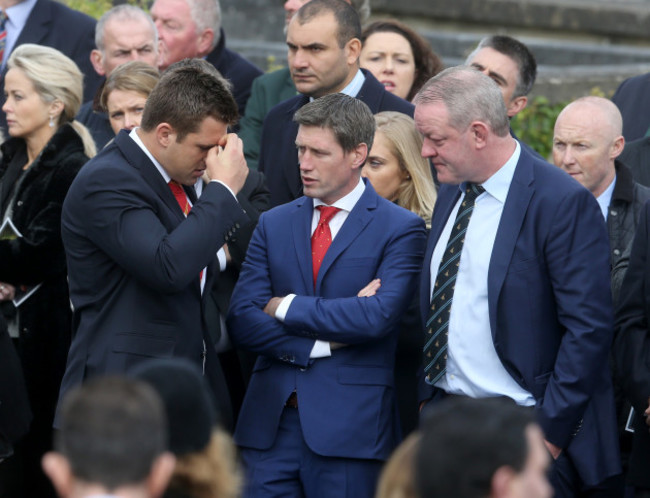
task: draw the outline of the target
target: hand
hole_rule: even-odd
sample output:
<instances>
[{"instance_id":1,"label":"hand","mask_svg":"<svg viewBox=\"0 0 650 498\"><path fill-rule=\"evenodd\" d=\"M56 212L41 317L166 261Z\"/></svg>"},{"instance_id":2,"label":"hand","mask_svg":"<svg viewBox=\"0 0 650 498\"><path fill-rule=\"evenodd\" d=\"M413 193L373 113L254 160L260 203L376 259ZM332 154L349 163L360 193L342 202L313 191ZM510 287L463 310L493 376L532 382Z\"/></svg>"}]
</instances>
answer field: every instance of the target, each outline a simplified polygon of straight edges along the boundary
<instances>
[{"instance_id":1,"label":"hand","mask_svg":"<svg viewBox=\"0 0 650 498\"><path fill-rule=\"evenodd\" d=\"M206 173L210 180L218 180L224 183L236 194L240 191L244 184L249 172L244 156L242 140L235 134L230 133L226 135L220 140L218 145L209 150L206 159Z\"/></svg>"},{"instance_id":2,"label":"hand","mask_svg":"<svg viewBox=\"0 0 650 498\"><path fill-rule=\"evenodd\" d=\"M561 448L546 440L544 440L544 442L549 452L552 456L554 460L558 460L557 459L560 455L562 451L562 449Z\"/></svg>"},{"instance_id":3,"label":"hand","mask_svg":"<svg viewBox=\"0 0 650 498\"><path fill-rule=\"evenodd\" d=\"M357 297L371 297L375 295L377 290L381 287L381 279L377 278L373 280L362 289L358 292Z\"/></svg>"},{"instance_id":4,"label":"hand","mask_svg":"<svg viewBox=\"0 0 650 498\"><path fill-rule=\"evenodd\" d=\"M264 309L263 311L273 318L275 318L275 314L277 310L278 307L284 298L282 297L273 297L267 304Z\"/></svg>"},{"instance_id":5,"label":"hand","mask_svg":"<svg viewBox=\"0 0 650 498\"><path fill-rule=\"evenodd\" d=\"M9 284L0 282L0 301L8 301L12 300L15 296L15 287Z\"/></svg>"}]
</instances>

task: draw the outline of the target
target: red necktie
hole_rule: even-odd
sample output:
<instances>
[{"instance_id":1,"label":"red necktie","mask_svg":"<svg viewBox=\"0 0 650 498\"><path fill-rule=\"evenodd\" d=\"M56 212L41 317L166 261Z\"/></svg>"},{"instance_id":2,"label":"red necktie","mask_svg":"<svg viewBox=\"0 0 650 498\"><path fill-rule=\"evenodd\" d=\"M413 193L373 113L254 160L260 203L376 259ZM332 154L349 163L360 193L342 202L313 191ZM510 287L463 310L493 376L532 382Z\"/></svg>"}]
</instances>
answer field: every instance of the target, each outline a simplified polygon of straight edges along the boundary
<instances>
[{"instance_id":1,"label":"red necktie","mask_svg":"<svg viewBox=\"0 0 650 498\"><path fill-rule=\"evenodd\" d=\"M321 205L316 207L320 212L320 219L311 239L312 255L313 271L314 287L316 284L318 273L323 259L331 243L332 238L329 223L332 218L340 209L335 207Z\"/></svg>"},{"instance_id":2,"label":"red necktie","mask_svg":"<svg viewBox=\"0 0 650 498\"><path fill-rule=\"evenodd\" d=\"M184 214L187 216L191 209L191 206L188 199L186 194L182 186L174 180L170 180L168 184L175 198Z\"/></svg>"},{"instance_id":3,"label":"red necktie","mask_svg":"<svg viewBox=\"0 0 650 498\"><path fill-rule=\"evenodd\" d=\"M8 19L7 15L6 15L5 11L0 10L0 63L3 61L6 42L6 38L7 34L6 29L6 23Z\"/></svg>"},{"instance_id":4,"label":"red necktie","mask_svg":"<svg viewBox=\"0 0 650 498\"><path fill-rule=\"evenodd\" d=\"M174 196L185 216L187 216L191 209L191 206L186 193L181 185L177 182L171 179L168 184ZM200 280L202 280L202 276L203 272L201 270L200 275Z\"/></svg>"}]
</instances>

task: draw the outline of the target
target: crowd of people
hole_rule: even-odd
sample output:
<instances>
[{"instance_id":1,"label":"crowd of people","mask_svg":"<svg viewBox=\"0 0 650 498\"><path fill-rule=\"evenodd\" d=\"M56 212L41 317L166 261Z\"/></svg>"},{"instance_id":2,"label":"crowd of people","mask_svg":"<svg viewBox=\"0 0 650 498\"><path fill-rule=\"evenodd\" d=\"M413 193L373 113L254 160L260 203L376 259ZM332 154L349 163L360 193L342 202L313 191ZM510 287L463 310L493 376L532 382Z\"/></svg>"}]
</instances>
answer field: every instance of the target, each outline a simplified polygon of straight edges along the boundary
<instances>
[{"instance_id":1,"label":"crowd of people","mask_svg":"<svg viewBox=\"0 0 650 498\"><path fill-rule=\"evenodd\" d=\"M111 8L97 22L53 0L0 0L0 67L3 89L0 191L0 498L164 497L168 498L363 497L391 498L484 497L650 497L650 292L650 178L647 149L650 114L643 112L648 75L624 81L612 100L587 95L568 104L556 119L551 157L544 158L514 135L509 121L525 108L538 72L534 56L525 44L505 34L484 37L461 66L446 68L421 34L396 19L371 20L369 0L285 0L287 67L267 74L227 47L218 0L154 0L150 14L128 3Z\"/></svg>"}]
</instances>

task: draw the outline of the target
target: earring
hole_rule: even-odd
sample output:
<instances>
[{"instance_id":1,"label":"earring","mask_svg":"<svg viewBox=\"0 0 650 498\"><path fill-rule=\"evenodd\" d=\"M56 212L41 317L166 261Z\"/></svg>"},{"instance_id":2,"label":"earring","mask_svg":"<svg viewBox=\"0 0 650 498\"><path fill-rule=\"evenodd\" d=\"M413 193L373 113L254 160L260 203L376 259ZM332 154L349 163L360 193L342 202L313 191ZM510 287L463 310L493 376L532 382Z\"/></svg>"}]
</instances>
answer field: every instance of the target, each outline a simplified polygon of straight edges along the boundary
<instances>
[{"instance_id":1,"label":"earring","mask_svg":"<svg viewBox=\"0 0 650 498\"><path fill-rule=\"evenodd\" d=\"M49 127L53 128L55 125L54 121L54 117L55 116L51 115L49 117Z\"/></svg>"}]
</instances>

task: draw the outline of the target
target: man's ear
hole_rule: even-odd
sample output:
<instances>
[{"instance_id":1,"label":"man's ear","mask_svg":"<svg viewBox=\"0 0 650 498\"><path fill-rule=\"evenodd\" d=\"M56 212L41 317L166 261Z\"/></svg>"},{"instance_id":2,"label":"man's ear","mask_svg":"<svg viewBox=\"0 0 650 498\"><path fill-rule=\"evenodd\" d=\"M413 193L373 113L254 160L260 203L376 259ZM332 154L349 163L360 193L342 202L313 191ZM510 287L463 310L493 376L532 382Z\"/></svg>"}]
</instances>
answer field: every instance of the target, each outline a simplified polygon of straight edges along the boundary
<instances>
[{"instance_id":1,"label":"man's ear","mask_svg":"<svg viewBox=\"0 0 650 498\"><path fill-rule=\"evenodd\" d=\"M358 61L361 52L362 44L360 40L355 37L347 42L344 48L347 62L348 66L356 65Z\"/></svg>"},{"instance_id":2,"label":"man's ear","mask_svg":"<svg viewBox=\"0 0 650 498\"><path fill-rule=\"evenodd\" d=\"M97 74L101 76L105 76L105 72L103 66L103 55L99 49L93 49L90 54L90 60L93 67Z\"/></svg>"},{"instance_id":3,"label":"man's ear","mask_svg":"<svg viewBox=\"0 0 650 498\"><path fill-rule=\"evenodd\" d=\"M475 121L470 124L470 131L472 134L472 138L477 149L481 149L485 146L487 142L487 138L489 134L489 128L486 124L481 121Z\"/></svg>"},{"instance_id":4,"label":"man's ear","mask_svg":"<svg viewBox=\"0 0 650 498\"><path fill-rule=\"evenodd\" d=\"M353 154L353 168L360 168L364 165L368 155L368 146L364 143L360 143L349 153Z\"/></svg>"},{"instance_id":5,"label":"man's ear","mask_svg":"<svg viewBox=\"0 0 650 498\"><path fill-rule=\"evenodd\" d=\"M164 122L157 125L155 132L156 140L161 147L166 148L172 143L172 140L175 140L176 133L172 126L165 122Z\"/></svg>"},{"instance_id":6,"label":"man's ear","mask_svg":"<svg viewBox=\"0 0 650 498\"><path fill-rule=\"evenodd\" d=\"M518 96L520 97L513 98L507 106L507 115L511 118L517 114L521 111L526 107L528 101L527 96Z\"/></svg>"},{"instance_id":7,"label":"man's ear","mask_svg":"<svg viewBox=\"0 0 650 498\"><path fill-rule=\"evenodd\" d=\"M64 498L70 496L72 492L74 482L74 478L68 460L62 454L55 452L48 452L43 456L41 464L44 471L51 481L59 496Z\"/></svg>"},{"instance_id":8,"label":"man's ear","mask_svg":"<svg viewBox=\"0 0 650 498\"><path fill-rule=\"evenodd\" d=\"M210 53L212 44L215 37L214 31L210 28L206 28L199 36L197 40L197 52L199 57L203 57Z\"/></svg>"},{"instance_id":9,"label":"man's ear","mask_svg":"<svg viewBox=\"0 0 650 498\"><path fill-rule=\"evenodd\" d=\"M498 468L492 476L490 494L490 498L505 498L513 496L513 487L515 484L516 474L513 468L504 465Z\"/></svg>"},{"instance_id":10,"label":"man's ear","mask_svg":"<svg viewBox=\"0 0 650 498\"><path fill-rule=\"evenodd\" d=\"M147 488L150 496L156 498L163 495L174 471L176 459L171 452L165 452L155 459L152 465L151 471L147 479Z\"/></svg>"},{"instance_id":11,"label":"man's ear","mask_svg":"<svg viewBox=\"0 0 650 498\"><path fill-rule=\"evenodd\" d=\"M623 136L619 136L613 142L610 155L611 159L614 159L618 157L623 151L625 144L625 140Z\"/></svg>"}]
</instances>

